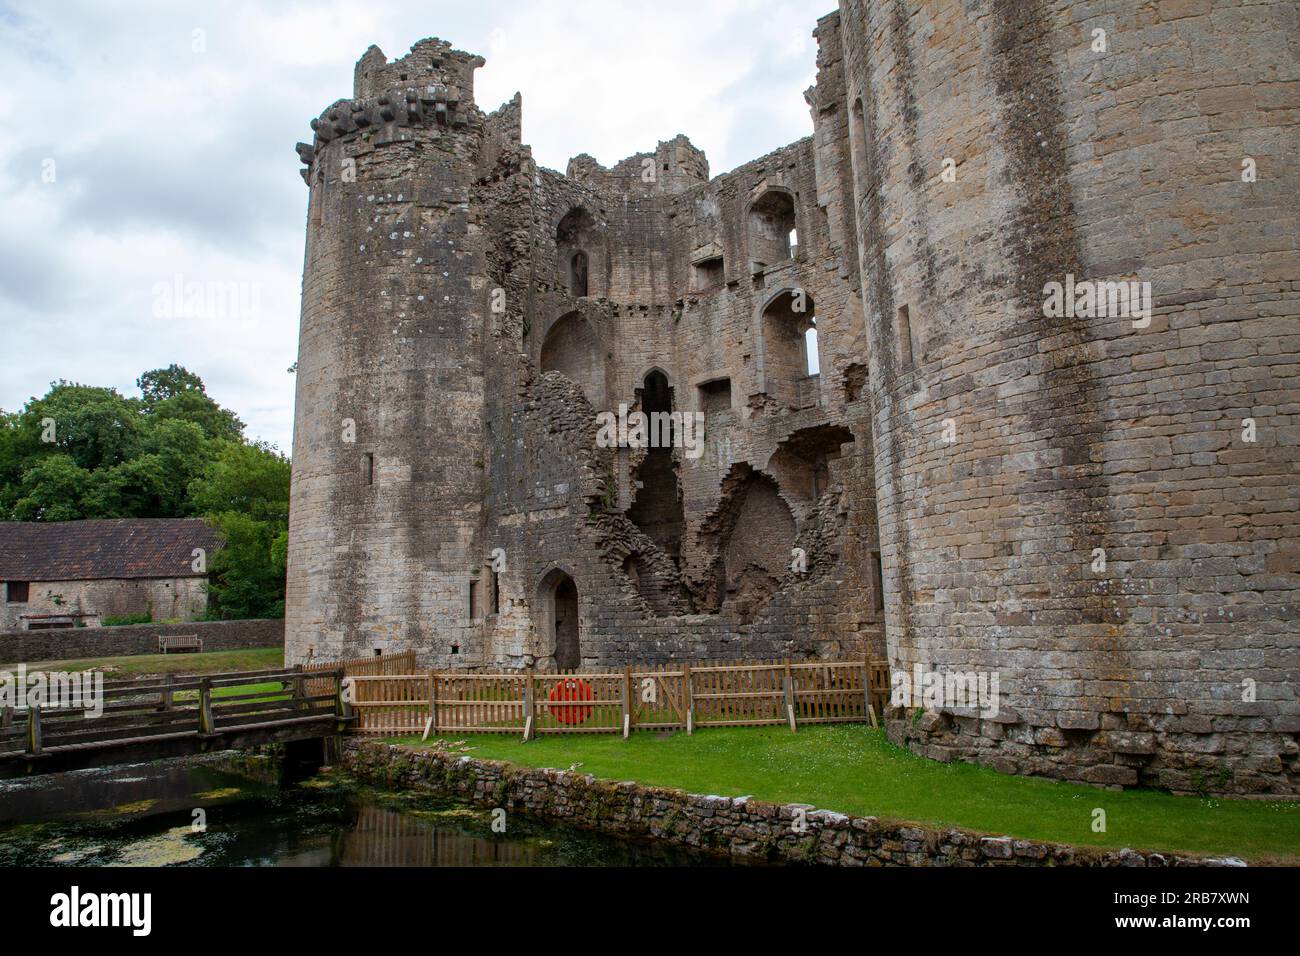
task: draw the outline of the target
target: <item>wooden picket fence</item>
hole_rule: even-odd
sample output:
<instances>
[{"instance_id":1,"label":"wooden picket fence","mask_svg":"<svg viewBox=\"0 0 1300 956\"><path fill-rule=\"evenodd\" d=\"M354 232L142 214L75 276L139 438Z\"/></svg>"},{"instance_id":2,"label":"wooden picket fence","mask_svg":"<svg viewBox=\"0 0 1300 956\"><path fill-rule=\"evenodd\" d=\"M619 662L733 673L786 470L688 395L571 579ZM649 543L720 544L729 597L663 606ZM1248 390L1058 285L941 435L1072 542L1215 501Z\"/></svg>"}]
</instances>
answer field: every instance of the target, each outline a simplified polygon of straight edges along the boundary
<instances>
[{"instance_id":1,"label":"wooden picket fence","mask_svg":"<svg viewBox=\"0 0 1300 956\"><path fill-rule=\"evenodd\" d=\"M345 678L350 677L410 674L416 670L415 650L407 650L395 654L335 661L318 661L300 665L298 669L305 673L342 671ZM325 688L333 688L335 684L332 678L307 680L307 693L312 694L325 692Z\"/></svg>"},{"instance_id":2,"label":"wooden picket fence","mask_svg":"<svg viewBox=\"0 0 1300 956\"><path fill-rule=\"evenodd\" d=\"M353 731L373 735L512 733L530 739L540 734L621 733L626 737L633 731L693 730L697 727L746 726L788 724L792 732L800 724L867 722L875 726L889 698L889 671L886 661L840 660L832 661L771 661L743 663L644 665L617 670L543 673L531 670L479 674L462 670L399 674L347 674L346 691L355 718Z\"/></svg>"}]
</instances>

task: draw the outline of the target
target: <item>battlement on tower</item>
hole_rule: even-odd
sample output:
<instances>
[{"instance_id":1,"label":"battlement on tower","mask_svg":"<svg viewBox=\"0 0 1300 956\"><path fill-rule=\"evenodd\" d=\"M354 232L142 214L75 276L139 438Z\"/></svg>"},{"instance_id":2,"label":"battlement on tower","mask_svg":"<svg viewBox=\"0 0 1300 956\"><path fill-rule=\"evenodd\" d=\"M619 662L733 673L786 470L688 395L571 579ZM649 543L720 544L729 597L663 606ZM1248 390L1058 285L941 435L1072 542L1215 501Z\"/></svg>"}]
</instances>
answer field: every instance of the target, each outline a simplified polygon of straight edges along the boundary
<instances>
[{"instance_id":1,"label":"battlement on tower","mask_svg":"<svg viewBox=\"0 0 1300 956\"><path fill-rule=\"evenodd\" d=\"M435 38L426 38L414 44L408 54L390 62L378 46L372 45L357 63L354 72L354 98L371 98L389 90L423 86L441 86L455 88L466 103L473 104L473 71L486 63L482 56L453 49L451 43Z\"/></svg>"}]
</instances>

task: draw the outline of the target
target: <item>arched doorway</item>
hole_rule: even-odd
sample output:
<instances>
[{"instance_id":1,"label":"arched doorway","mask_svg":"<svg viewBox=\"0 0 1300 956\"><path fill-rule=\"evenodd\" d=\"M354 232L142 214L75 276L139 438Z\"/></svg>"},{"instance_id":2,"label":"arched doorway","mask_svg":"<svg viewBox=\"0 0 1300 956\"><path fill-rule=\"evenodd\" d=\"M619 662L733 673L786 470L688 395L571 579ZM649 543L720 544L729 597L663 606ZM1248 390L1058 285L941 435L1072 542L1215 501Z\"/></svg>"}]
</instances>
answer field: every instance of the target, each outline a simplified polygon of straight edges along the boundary
<instances>
[{"instance_id":1,"label":"arched doorway","mask_svg":"<svg viewBox=\"0 0 1300 956\"><path fill-rule=\"evenodd\" d=\"M600 344L595 331L585 317L578 311L572 311L559 318L545 334L540 354L540 368L542 372L558 371L581 388L588 400L598 409L604 401L604 365L600 358Z\"/></svg>"},{"instance_id":2,"label":"arched doorway","mask_svg":"<svg viewBox=\"0 0 1300 956\"><path fill-rule=\"evenodd\" d=\"M569 574L557 568L545 575L539 586L539 605L542 611L540 625L544 648L550 649L557 670L571 670L581 666L580 624L578 594L575 582Z\"/></svg>"}]
</instances>

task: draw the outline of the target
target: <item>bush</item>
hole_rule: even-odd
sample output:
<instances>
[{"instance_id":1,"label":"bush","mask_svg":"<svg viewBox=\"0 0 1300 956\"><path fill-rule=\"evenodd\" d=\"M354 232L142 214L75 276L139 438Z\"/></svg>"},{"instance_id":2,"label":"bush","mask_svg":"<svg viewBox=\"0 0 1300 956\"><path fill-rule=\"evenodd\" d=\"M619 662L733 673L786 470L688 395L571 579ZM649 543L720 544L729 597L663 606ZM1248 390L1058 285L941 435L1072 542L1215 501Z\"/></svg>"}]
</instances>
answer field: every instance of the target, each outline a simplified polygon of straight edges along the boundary
<instances>
[{"instance_id":1,"label":"bush","mask_svg":"<svg viewBox=\"0 0 1300 956\"><path fill-rule=\"evenodd\" d=\"M101 626L107 627L146 624L152 623L152 615L148 612L118 616L107 616L101 619Z\"/></svg>"}]
</instances>

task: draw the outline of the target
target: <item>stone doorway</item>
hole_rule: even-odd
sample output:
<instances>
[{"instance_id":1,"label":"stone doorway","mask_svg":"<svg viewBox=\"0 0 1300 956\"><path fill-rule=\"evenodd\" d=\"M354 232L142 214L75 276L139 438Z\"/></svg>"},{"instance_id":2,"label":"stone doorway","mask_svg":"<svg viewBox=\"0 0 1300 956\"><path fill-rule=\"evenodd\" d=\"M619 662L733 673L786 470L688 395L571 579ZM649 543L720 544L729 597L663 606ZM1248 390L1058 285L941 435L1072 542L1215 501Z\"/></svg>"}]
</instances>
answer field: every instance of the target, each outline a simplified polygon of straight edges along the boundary
<instances>
[{"instance_id":1,"label":"stone doorway","mask_svg":"<svg viewBox=\"0 0 1300 956\"><path fill-rule=\"evenodd\" d=\"M578 592L575 583L570 575L559 569L554 569L545 576L539 588L543 613L541 622L545 645L550 648L556 668L560 670L574 670L581 666L580 622Z\"/></svg>"}]
</instances>

